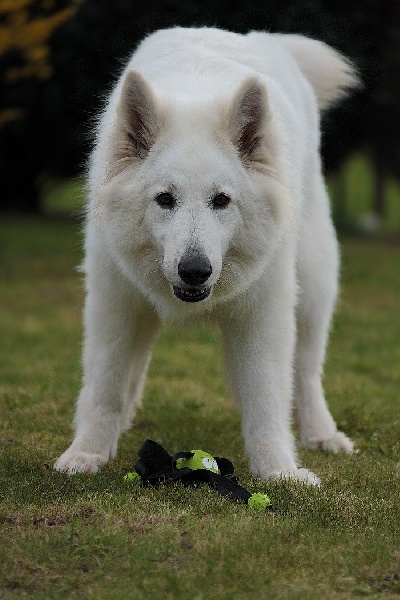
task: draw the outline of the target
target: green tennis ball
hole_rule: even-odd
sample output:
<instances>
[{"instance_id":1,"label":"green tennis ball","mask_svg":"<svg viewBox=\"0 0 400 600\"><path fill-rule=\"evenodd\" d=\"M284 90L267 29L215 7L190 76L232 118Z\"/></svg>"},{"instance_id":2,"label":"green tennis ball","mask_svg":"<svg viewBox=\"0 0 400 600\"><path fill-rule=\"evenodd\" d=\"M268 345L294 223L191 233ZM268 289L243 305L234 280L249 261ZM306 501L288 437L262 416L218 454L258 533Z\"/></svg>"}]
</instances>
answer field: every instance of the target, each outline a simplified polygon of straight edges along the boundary
<instances>
[{"instance_id":1,"label":"green tennis ball","mask_svg":"<svg viewBox=\"0 0 400 600\"><path fill-rule=\"evenodd\" d=\"M271 505L271 501L269 497L265 494L261 493L254 493L248 500L248 505L252 508L256 509L257 510L264 510L269 506Z\"/></svg>"},{"instance_id":2,"label":"green tennis ball","mask_svg":"<svg viewBox=\"0 0 400 600\"><path fill-rule=\"evenodd\" d=\"M128 472L125 476L124 474L123 480L127 483L136 483L140 481L140 477L138 473L134 472Z\"/></svg>"},{"instance_id":3,"label":"green tennis ball","mask_svg":"<svg viewBox=\"0 0 400 600\"><path fill-rule=\"evenodd\" d=\"M184 468L188 468L192 470L196 470L205 469L211 471L220 475L220 471L217 463L213 456L201 450L192 450L193 456L189 458L179 458L176 463L176 467L179 469Z\"/></svg>"}]
</instances>

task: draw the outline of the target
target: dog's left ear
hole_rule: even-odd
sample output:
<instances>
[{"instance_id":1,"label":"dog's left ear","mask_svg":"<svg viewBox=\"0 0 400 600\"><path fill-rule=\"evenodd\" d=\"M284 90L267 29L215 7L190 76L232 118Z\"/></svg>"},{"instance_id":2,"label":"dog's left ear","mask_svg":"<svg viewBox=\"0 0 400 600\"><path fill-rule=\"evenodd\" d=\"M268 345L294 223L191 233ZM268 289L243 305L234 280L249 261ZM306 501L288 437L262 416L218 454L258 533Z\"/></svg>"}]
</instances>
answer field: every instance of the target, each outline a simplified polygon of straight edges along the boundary
<instances>
[{"instance_id":1,"label":"dog's left ear","mask_svg":"<svg viewBox=\"0 0 400 600\"><path fill-rule=\"evenodd\" d=\"M230 110L229 126L231 138L237 148L244 163L259 162L263 162L261 147L266 123L269 113L267 93L264 85L256 77L252 77L245 80L235 94Z\"/></svg>"}]
</instances>

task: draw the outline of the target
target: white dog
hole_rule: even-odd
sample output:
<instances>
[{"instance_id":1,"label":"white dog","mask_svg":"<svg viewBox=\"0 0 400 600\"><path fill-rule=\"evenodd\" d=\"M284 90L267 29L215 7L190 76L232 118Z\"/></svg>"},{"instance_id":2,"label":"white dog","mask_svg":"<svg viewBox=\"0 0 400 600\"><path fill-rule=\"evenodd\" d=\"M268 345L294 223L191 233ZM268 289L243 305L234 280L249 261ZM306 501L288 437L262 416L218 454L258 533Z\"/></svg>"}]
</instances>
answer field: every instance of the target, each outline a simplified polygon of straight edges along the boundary
<instances>
[{"instance_id":1,"label":"white dog","mask_svg":"<svg viewBox=\"0 0 400 600\"><path fill-rule=\"evenodd\" d=\"M353 68L344 58L323 43L300 36L254 32L244 35L208 28L191 29L175 28L152 33L137 49L115 87L99 123L95 148L90 161L85 269L87 285L83 387L78 400L73 444L58 460L54 468L70 473L94 471L116 454L119 435L130 426L135 408L139 406L152 347L161 320L193 322L199 318L217 324L222 333L228 381L243 413L243 435L252 473L261 477L290 477L318 486L319 478L297 464L291 425L292 396L302 445L314 448L352 453L353 443L338 430L325 402L321 381L326 342L337 291L338 251L326 192L321 173L319 113L357 84Z\"/></svg>"}]
</instances>

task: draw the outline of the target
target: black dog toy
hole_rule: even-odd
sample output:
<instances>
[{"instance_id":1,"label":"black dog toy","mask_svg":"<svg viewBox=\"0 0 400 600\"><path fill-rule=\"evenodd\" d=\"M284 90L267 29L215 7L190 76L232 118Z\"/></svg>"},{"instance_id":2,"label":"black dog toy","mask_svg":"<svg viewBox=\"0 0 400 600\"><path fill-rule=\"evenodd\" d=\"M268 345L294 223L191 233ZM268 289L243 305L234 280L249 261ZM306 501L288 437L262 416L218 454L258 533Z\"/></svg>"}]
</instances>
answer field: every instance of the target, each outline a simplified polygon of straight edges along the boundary
<instances>
[{"instance_id":1,"label":"black dog toy","mask_svg":"<svg viewBox=\"0 0 400 600\"><path fill-rule=\"evenodd\" d=\"M143 486L156 486L179 481L187 485L194 485L205 482L212 489L230 500L246 504L254 509L281 512L272 506L269 498L266 494L258 493L252 494L238 483L238 478L234 476L234 466L227 458L215 457L201 450L193 450L189 452L179 452L172 456L159 444L151 440L146 440L138 452L139 459L135 466L136 473L127 473L124 477L124 481L134 481L139 478Z\"/></svg>"}]
</instances>

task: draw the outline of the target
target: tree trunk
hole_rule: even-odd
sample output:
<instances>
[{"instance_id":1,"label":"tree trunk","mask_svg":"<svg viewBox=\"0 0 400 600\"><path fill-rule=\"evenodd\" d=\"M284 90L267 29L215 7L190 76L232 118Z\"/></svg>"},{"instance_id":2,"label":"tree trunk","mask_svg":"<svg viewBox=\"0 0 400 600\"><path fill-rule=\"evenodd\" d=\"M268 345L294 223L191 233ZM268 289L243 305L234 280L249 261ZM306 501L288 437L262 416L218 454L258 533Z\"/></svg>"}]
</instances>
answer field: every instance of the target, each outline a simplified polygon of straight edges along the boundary
<instances>
[{"instance_id":1,"label":"tree trunk","mask_svg":"<svg viewBox=\"0 0 400 600\"><path fill-rule=\"evenodd\" d=\"M379 161L374 161L374 184L373 211L379 218L383 220L386 215L386 175L384 169Z\"/></svg>"},{"instance_id":2,"label":"tree trunk","mask_svg":"<svg viewBox=\"0 0 400 600\"><path fill-rule=\"evenodd\" d=\"M332 212L335 225L338 230L344 230L348 224L348 219L346 203L346 184L345 169L343 165L341 165L333 177L333 189L332 200L333 208Z\"/></svg>"},{"instance_id":3,"label":"tree trunk","mask_svg":"<svg viewBox=\"0 0 400 600\"><path fill-rule=\"evenodd\" d=\"M8 177L6 179L3 175L2 180L2 197L0 207L0 212L22 212L32 214L39 214L41 211L40 197L38 191L35 181L31 179L21 178L20 180Z\"/></svg>"},{"instance_id":4,"label":"tree trunk","mask_svg":"<svg viewBox=\"0 0 400 600\"><path fill-rule=\"evenodd\" d=\"M1 183L0 206L0 212L23 212L37 214L41 212L40 197L39 191L37 183L38 173L37 156L28 150L20 138L3 133L0 146L0 179Z\"/></svg>"}]
</instances>

